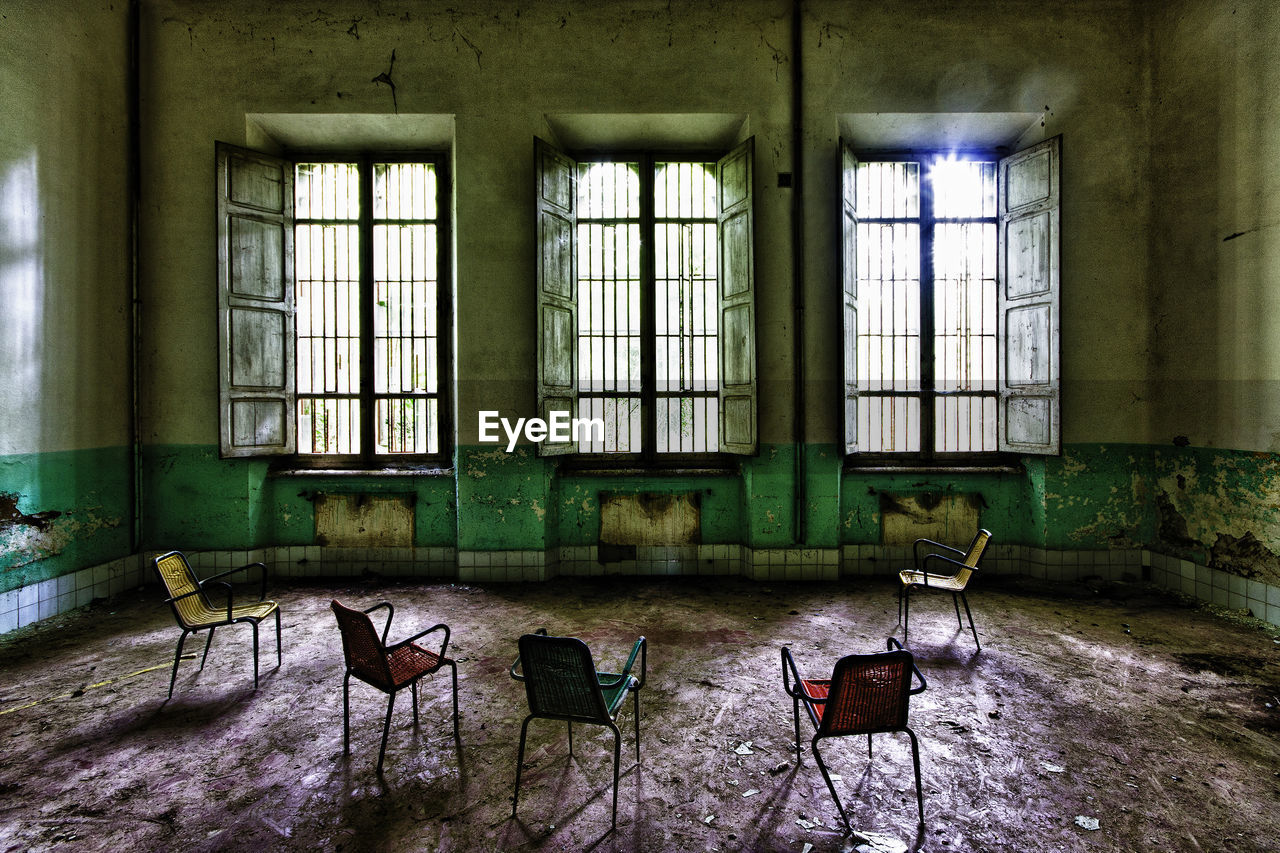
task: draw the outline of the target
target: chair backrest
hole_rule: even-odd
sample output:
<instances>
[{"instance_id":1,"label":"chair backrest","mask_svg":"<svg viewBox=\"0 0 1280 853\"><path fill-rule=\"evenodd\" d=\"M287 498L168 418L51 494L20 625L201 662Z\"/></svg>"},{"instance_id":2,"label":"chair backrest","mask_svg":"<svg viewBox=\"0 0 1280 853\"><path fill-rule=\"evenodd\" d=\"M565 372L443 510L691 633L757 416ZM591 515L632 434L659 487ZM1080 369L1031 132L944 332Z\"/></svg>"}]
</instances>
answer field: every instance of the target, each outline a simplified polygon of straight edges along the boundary
<instances>
[{"instance_id":1,"label":"chair backrest","mask_svg":"<svg viewBox=\"0 0 1280 853\"><path fill-rule=\"evenodd\" d=\"M991 538L991 533L984 529L979 529L975 535L961 561L966 568L959 569L955 574L956 579L962 588L966 586L974 570L978 568L981 557Z\"/></svg>"},{"instance_id":2,"label":"chair backrest","mask_svg":"<svg viewBox=\"0 0 1280 853\"><path fill-rule=\"evenodd\" d=\"M207 620L208 615L212 608L203 592L183 553L175 550L154 558L154 566L171 599L176 598L171 604L175 617L181 626L186 628Z\"/></svg>"},{"instance_id":3,"label":"chair backrest","mask_svg":"<svg viewBox=\"0 0 1280 853\"><path fill-rule=\"evenodd\" d=\"M527 634L520 637L518 643L521 669L523 674L530 713L535 716L607 723L611 721L588 646L579 638L550 636L543 634Z\"/></svg>"},{"instance_id":4,"label":"chair backrest","mask_svg":"<svg viewBox=\"0 0 1280 853\"><path fill-rule=\"evenodd\" d=\"M985 529L979 529L972 540L962 561L967 566L976 569L985 549L991 538L991 533Z\"/></svg>"},{"instance_id":5,"label":"chair backrest","mask_svg":"<svg viewBox=\"0 0 1280 853\"><path fill-rule=\"evenodd\" d=\"M342 638L345 662L348 672L371 684L390 689L394 683L385 648L368 614L346 607L336 600L331 600L331 607L336 617Z\"/></svg>"},{"instance_id":6,"label":"chair backrest","mask_svg":"<svg viewBox=\"0 0 1280 853\"><path fill-rule=\"evenodd\" d=\"M901 730L907 722L914 659L910 652L898 650L868 655L851 655L840 659L835 666L818 733L822 736L836 736Z\"/></svg>"}]
</instances>

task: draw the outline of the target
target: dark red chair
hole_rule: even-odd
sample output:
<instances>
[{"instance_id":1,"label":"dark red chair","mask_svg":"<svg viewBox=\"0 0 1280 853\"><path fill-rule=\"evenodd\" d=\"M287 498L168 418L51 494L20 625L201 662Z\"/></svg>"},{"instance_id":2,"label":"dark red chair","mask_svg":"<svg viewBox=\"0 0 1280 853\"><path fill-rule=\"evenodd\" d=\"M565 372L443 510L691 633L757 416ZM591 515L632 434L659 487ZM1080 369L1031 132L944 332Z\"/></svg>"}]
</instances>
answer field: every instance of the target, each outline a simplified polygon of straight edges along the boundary
<instances>
[{"instance_id":1,"label":"dark red chair","mask_svg":"<svg viewBox=\"0 0 1280 853\"><path fill-rule=\"evenodd\" d=\"M418 723L417 682L445 666L452 670L454 737L458 738L458 700L456 663L445 656L450 636L449 628L443 624L438 624L392 646L385 644L395 608L388 602L382 602L363 611L350 609L333 599L331 605L341 632L346 668L344 679L344 751L349 753L349 680L353 676L387 694L389 698L376 773L381 774L396 692L406 687L411 687L415 727ZM436 631L443 631L443 641L437 653L417 645L416 641ZM375 629L369 614L383 608L387 609L387 620L380 637Z\"/></svg>"},{"instance_id":2,"label":"dark red chair","mask_svg":"<svg viewBox=\"0 0 1280 853\"><path fill-rule=\"evenodd\" d=\"M866 734L868 739L868 757L871 757L871 734L905 731L910 739L914 767L920 826L924 824L923 803L918 742L914 733L907 725L910 696L924 691L927 685L910 652L904 650L898 640L889 637L887 653L845 656L837 661L830 679L805 679L800 676L789 648L781 649L785 691L792 697L796 739L797 761L801 761L800 722L800 706L804 706L816 730L811 742L811 749L843 820L849 826L849 821L818 748L820 739ZM913 676L919 680L919 687L911 687Z\"/></svg>"}]
</instances>

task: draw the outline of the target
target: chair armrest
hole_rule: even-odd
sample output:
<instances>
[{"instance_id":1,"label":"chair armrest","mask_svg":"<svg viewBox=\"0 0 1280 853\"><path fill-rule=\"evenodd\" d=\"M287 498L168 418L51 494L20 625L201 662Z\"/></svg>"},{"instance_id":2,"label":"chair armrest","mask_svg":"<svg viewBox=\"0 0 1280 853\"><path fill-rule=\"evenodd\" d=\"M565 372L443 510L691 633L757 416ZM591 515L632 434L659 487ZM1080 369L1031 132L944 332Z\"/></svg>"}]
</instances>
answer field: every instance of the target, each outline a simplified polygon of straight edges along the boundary
<instances>
[{"instance_id":1,"label":"chair armrest","mask_svg":"<svg viewBox=\"0 0 1280 853\"><path fill-rule=\"evenodd\" d=\"M959 561L940 554L930 554L925 557L922 572L924 579L924 585L928 585L929 572L928 571L928 566L931 560L947 564L954 567L954 571L944 576L941 572L934 572L935 576L952 577L960 571L966 569L977 571L977 566L969 566Z\"/></svg>"},{"instance_id":2,"label":"chair armrest","mask_svg":"<svg viewBox=\"0 0 1280 853\"><path fill-rule=\"evenodd\" d=\"M267 581L267 570L265 564L261 562L255 562L236 568L231 569L211 576L200 583L215 580L248 570L256 566L260 568L260 592L259 601L265 600L266 587Z\"/></svg>"},{"instance_id":3,"label":"chair armrest","mask_svg":"<svg viewBox=\"0 0 1280 853\"><path fill-rule=\"evenodd\" d=\"M913 545L913 557L914 563L918 569L922 570L922 559L920 553L920 545L926 545L931 546L936 554L938 548L948 553L962 556L965 552L959 549L925 538L916 539ZM926 555L924 559L927 560L929 555Z\"/></svg>"},{"instance_id":4,"label":"chair armrest","mask_svg":"<svg viewBox=\"0 0 1280 853\"><path fill-rule=\"evenodd\" d=\"M826 698L813 697L805 693L801 685L802 680L799 674L790 649L784 646L781 650L782 666L784 681L784 691L793 698L816 704L822 704L826 702ZM795 682L793 687L791 680Z\"/></svg>"},{"instance_id":5,"label":"chair armrest","mask_svg":"<svg viewBox=\"0 0 1280 853\"><path fill-rule=\"evenodd\" d=\"M914 656L912 656L912 667L913 675L918 678L920 683L919 687L909 690L909 695L914 695L924 691L927 687L927 683L923 675L915 663ZM892 651L898 650L899 651L904 650L902 645L895 637L887 637L887 650Z\"/></svg>"},{"instance_id":6,"label":"chair armrest","mask_svg":"<svg viewBox=\"0 0 1280 853\"><path fill-rule=\"evenodd\" d=\"M603 688L611 688L625 682L629 677L638 655L640 659L640 675L636 689L643 687L646 679L647 665L647 639L642 635L635 643L621 672L616 679L607 682L601 681L599 685Z\"/></svg>"},{"instance_id":7,"label":"chair armrest","mask_svg":"<svg viewBox=\"0 0 1280 853\"><path fill-rule=\"evenodd\" d=\"M522 682L526 680L523 674L517 674L517 669L519 669L521 662L520 657L518 654L511 666L509 671L512 678ZM536 630L534 633L538 635L547 635L547 629L544 627Z\"/></svg>"},{"instance_id":8,"label":"chair armrest","mask_svg":"<svg viewBox=\"0 0 1280 853\"><path fill-rule=\"evenodd\" d=\"M385 608L388 612L381 639L382 644L385 648L388 633L394 614L394 606L388 601L384 601L363 610L364 614L370 614L379 609Z\"/></svg>"},{"instance_id":9,"label":"chair armrest","mask_svg":"<svg viewBox=\"0 0 1280 853\"><path fill-rule=\"evenodd\" d=\"M443 623L439 623L404 640L388 648L388 651L402 647L436 631L444 630L444 639L438 654L441 658L445 657L450 637L450 630L448 626Z\"/></svg>"}]
</instances>

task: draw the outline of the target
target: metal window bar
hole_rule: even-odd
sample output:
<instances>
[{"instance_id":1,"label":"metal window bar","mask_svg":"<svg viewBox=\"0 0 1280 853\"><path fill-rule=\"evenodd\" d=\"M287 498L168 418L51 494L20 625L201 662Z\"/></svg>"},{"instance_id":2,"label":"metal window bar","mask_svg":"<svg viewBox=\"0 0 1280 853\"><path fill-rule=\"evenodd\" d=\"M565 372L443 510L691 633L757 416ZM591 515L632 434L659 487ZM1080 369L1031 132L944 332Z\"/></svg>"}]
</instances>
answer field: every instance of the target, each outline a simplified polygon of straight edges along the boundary
<instances>
[{"instance_id":1,"label":"metal window bar","mask_svg":"<svg viewBox=\"0 0 1280 853\"><path fill-rule=\"evenodd\" d=\"M689 161L640 160L579 162L579 417L605 420L606 437L580 439L578 449L584 453L640 455L716 452L718 400L715 177L713 163Z\"/></svg>"},{"instance_id":2,"label":"metal window bar","mask_svg":"<svg viewBox=\"0 0 1280 853\"><path fill-rule=\"evenodd\" d=\"M602 419L606 427L602 438L590 432L579 437L578 450L589 453L632 453L640 450L641 422L641 359L639 162L584 162L579 164L578 234L579 258L579 418Z\"/></svg>"},{"instance_id":3,"label":"metal window bar","mask_svg":"<svg viewBox=\"0 0 1280 853\"><path fill-rule=\"evenodd\" d=\"M357 162L296 164L295 230L298 439L299 455L371 456L439 453L441 444L439 256L438 174L434 163Z\"/></svg>"},{"instance_id":4,"label":"metal window bar","mask_svg":"<svg viewBox=\"0 0 1280 853\"><path fill-rule=\"evenodd\" d=\"M708 453L718 451L718 373L715 175L713 162L660 162L655 165L655 230L657 249L655 255L656 449L658 453Z\"/></svg>"}]
</instances>

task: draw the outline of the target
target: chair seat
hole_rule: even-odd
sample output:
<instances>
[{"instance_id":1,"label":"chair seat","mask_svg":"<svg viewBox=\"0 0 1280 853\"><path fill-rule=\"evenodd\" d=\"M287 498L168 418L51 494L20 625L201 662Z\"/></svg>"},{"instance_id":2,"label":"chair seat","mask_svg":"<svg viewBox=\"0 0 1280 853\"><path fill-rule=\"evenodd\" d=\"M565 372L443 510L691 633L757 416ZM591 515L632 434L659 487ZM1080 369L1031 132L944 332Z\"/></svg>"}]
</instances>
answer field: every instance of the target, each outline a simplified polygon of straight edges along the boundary
<instances>
[{"instance_id":1,"label":"chair seat","mask_svg":"<svg viewBox=\"0 0 1280 853\"><path fill-rule=\"evenodd\" d=\"M945 591L964 591L966 584L955 576L931 574L913 570L905 570L898 573L903 584L911 586L924 586Z\"/></svg>"},{"instance_id":2,"label":"chair seat","mask_svg":"<svg viewBox=\"0 0 1280 853\"><path fill-rule=\"evenodd\" d=\"M615 716L629 690L638 687L639 681L633 676L629 676L615 687L602 687L602 692L610 715ZM602 685L617 680L622 676L618 674L599 672L597 676Z\"/></svg>"},{"instance_id":3,"label":"chair seat","mask_svg":"<svg viewBox=\"0 0 1280 853\"><path fill-rule=\"evenodd\" d=\"M188 600L196 602L197 607L182 607L184 620L194 629L228 624L227 610L207 607L194 595ZM231 610L231 621L247 620L260 621L273 614L278 606L277 602L269 600L233 606Z\"/></svg>"},{"instance_id":4,"label":"chair seat","mask_svg":"<svg viewBox=\"0 0 1280 853\"><path fill-rule=\"evenodd\" d=\"M800 680L800 686L805 695L812 699L826 699L830 692L831 680ZM813 712L819 722L821 722L826 703L806 703Z\"/></svg>"},{"instance_id":5,"label":"chair seat","mask_svg":"<svg viewBox=\"0 0 1280 853\"><path fill-rule=\"evenodd\" d=\"M387 659L397 690L415 679L440 667L443 661L441 656L412 643L388 652Z\"/></svg>"}]
</instances>

